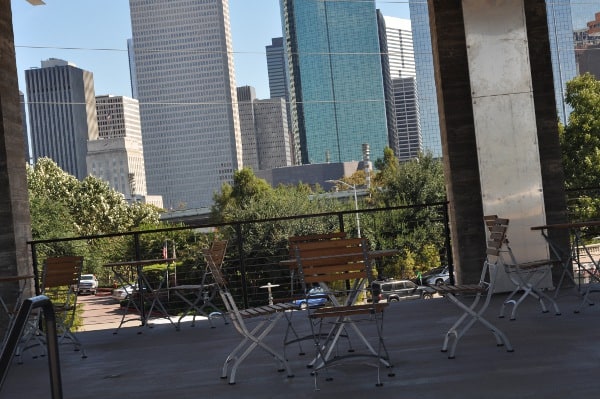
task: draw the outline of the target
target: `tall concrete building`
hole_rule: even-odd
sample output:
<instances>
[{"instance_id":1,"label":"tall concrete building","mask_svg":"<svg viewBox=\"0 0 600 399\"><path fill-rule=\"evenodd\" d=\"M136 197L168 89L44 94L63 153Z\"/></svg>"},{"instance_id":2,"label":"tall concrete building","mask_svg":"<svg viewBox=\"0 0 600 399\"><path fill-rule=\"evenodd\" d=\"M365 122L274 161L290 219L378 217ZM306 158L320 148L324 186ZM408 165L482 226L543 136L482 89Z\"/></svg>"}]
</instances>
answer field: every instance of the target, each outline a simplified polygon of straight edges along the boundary
<instances>
[{"instance_id":1,"label":"tall concrete building","mask_svg":"<svg viewBox=\"0 0 600 399\"><path fill-rule=\"evenodd\" d=\"M375 1L337 1L333 2L281 0L282 17L288 70L290 78L290 96L293 126L299 133L301 147L302 163L342 162L362 159L362 144L369 143L373 158L382 157L384 148L388 145L388 133Z\"/></svg>"},{"instance_id":2,"label":"tall concrete building","mask_svg":"<svg viewBox=\"0 0 600 399\"><path fill-rule=\"evenodd\" d=\"M390 75L392 82L394 101L394 110L397 141L396 147L393 147L398 159L402 161L417 157L422 150L422 143L416 79L415 60L410 20L384 16L384 20L386 35L387 50Z\"/></svg>"},{"instance_id":3,"label":"tall concrete building","mask_svg":"<svg viewBox=\"0 0 600 399\"><path fill-rule=\"evenodd\" d=\"M441 146L438 111L431 42L428 5L426 1L418 0L409 0L410 16L412 24L413 38L417 76L417 83L419 99L420 118L424 149L431 152L436 156L441 156ZM550 39L556 103L559 119L564 122L567 118L570 111L564 100L565 83L576 76L576 70L572 32L573 28L571 1L567 0L546 1L548 28ZM581 7L589 7L573 3L573 9L579 11Z\"/></svg>"},{"instance_id":4,"label":"tall concrete building","mask_svg":"<svg viewBox=\"0 0 600 399\"><path fill-rule=\"evenodd\" d=\"M255 89L249 85L237 88L244 159L244 166L251 168L255 171L290 166L292 165L292 153L289 138L287 122L286 103L283 98L275 98L260 100L256 98Z\"/></svg>"},{"instance_id":5,"label":"tall concrete building","mask_svg":"<svg viewBox=\"0 0 600 399\"><path fill-rule=\"evenodd\" d=\"M88 153L87 158L88 174L98 177L108 182L111 187L123 194L126 199L133 200L146 197L147 193L143 150L138 101L129 97L106 95L96 97L96 103L99 133L99 139L88 141Z\"/></svg>"},{"instance_id":6,"label":"tall concrete building","mask_svg":"<svg viewBox=\"0 0 600 399\"><path fill-rule=\"evenodd\" d=\"M398 135L398 147L397 158L401 161L417 158L423 149L420 128L420 118L416 79L413 75L412 77L398 77L393 79L395 109L396 115Z\"/></svg>"},{"instance_id":7,"label":"tall concrete building","mask_svg":"<svg viewBox=\"0 0 600 399\"><path fill-rule=\"evenodd\" d=\"M292 118L290 104L289 81L287 71L287 67L283 37L271 38L271 45L266 45L266 56L270 94L270 98L283 98L286 103L286 108L289 137L289 141L291 146L293 164L300 164L301 160L300 147L300 140L297 134L297 130L293 130Z\"/></svg>"},{"instance_id":8,"label":"tall concrete building","mask_svg":"<svg viewBox=\"0 0 600 399\"><path fill-rule=\"evenodd\" d=\"M63 170L81 180L87 175L86 158L88 140L94 140L98 138L98 131L93 76L91 72L78 68L72 63L57 59L51 59L41 62L41 68L30 69L25 71L26 86L29 115L29 124L31 136L32 157L34 162L41 157L48 157L55 161Z\"/></svg>"},{"instance_id":9,"label":"tall concrete building","mask_svg":"<svg viewBox=\"0 0 600 399\"><path fill-rule=\"evenodd\" d=\"M228 0L130 0L136 82L140 111L148 192L163 196L164 206L169 209L181 209L212 206L214 192L219 190L223 183L231 182L234 171L242 167L242 149L236 97Z\"/></svg>"}]
</instances>

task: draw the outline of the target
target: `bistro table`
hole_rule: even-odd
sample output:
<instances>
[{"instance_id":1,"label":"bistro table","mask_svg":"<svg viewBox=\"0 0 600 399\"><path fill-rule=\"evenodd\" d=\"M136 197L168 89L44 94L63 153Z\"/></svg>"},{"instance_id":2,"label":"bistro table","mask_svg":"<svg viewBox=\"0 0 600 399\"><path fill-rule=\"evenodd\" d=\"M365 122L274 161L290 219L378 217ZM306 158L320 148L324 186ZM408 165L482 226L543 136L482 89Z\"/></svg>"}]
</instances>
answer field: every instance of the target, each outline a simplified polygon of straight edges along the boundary
<instances>
[{"instance_id":1,"label":"bistro table","mask_svg":"<svg viewBox=\"0 0 600 399\"><path fill-rule=\"evenodd\" d=\"M136 287L127 293L127 303L125 312L117 329L114 333L115 335L125 322L130 320L125 320L127 314L131 305L140 313L139 319L142 327L148 325L148 321L152 316L152 312L155 306L170 323L174 325L159 297L164 284L168 284L168 265L176 260L176 258L159 258L155 259L136 260L110 263L103 265L113 271L116 278L123 287L131 284L127 275L133 271L135 274ZM151 283L147 275L144 271L145 267L158 264L167 264L165 271L158 285ZM152 295L152 302L148 311L146 311L145 302L145 296ZM131 320L137 320L137 317Z\"/></svg>"},{"instance_id":2,"label":"bistro table","mask_svg":"<svg viewBox=\"0 0 600 399\"><path fill-rule=\"evenodd\" d=\"M573 273L571 269L573 262L577 264L580 272L583 271L590 272L590 275L595 276L600 270L600 266L598 261L593 259L588 247L581 239L581 229L589 227L600 227L600 220L553 224L531 227L531 230L539 230L548 243L550 248L556 257L562 260L563 270L554 295L556 297L565 279L568 278L575 286L579 287L579 285L575 280ZM570 248L566 251L558 246L556 242L550 239L548 232L550 230L557 230L560 229L567 229L572 237ZM594 284L589 284L580 307L585 303L589 303L588 296L590 292L599 290L600 280L596 277L594 278L598 281ZM580 261L580 250L584 251L593 265L593 270L591 270Z\"/></svg>"}]
</instances>

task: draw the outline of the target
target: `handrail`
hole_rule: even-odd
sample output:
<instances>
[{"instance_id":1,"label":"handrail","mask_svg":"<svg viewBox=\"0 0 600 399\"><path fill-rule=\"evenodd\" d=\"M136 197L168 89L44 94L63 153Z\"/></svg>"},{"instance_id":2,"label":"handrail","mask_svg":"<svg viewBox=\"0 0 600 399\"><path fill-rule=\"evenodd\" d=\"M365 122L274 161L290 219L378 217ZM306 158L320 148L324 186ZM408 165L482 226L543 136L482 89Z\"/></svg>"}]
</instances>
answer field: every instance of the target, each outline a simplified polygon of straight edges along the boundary
<instances>
[{"instance_id":1,"label":"handrail","mask_svg":"<svg viewBox=\"0 0 600 399\"><path fill-rule=\"evenodd\" d=\"M0 377L0 392L3 385L23 331L33 309L41 307L43 311L46 335L51 390L53 399L63 399L61 378L55 313L51 300L46 296L40 295L24 300L19 309L14 322L11 326L6 344L0 355L0 369L2 373Z\"/></svg>"}]
</instances>

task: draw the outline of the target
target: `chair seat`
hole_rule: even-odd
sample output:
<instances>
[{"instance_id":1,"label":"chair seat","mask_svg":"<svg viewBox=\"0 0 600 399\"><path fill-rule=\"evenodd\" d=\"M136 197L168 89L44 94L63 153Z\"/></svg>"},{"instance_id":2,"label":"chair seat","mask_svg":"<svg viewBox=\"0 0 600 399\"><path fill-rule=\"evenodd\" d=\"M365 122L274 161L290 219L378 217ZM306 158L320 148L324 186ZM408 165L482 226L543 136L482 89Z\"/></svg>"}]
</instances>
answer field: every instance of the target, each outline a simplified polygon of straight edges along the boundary
<instances>
[{"instance_id":1,"label":"chair seat","mask_svg":"<svg viewBox=\"0 0 600 399\"><path fill-rule=\"evenodd\" d=\"M295 309L294 305L289 303L276 303L278 304L269 305L241 310L240 309L239 314L244 318L250 318L254 317L267 315L279 312L283 312L283 311Z\"/></svg>"},{"instance_id":2,"label":"chair seat","mask_svg":"<svg viewBox=\"0 0 600 399\"><path fill-rule=\"evenodd\" d=\"M487 288L481 285L477 284L466 284L462 285L447 285L431 286L437 292L442 295L450 293L450 294L469 293L482 293L486 292Z\"/></svg>"},{"instance_id":3,"label":"chair seat","mask_svg":"<svg viewBox=\"0 0 600 399\"><path fill-rule=\"evenodd\" d=\"M382 313L385 307L386 307L390 304L384 302L384 303L369 304L363 305L344 306L330 307L321 308L317 309L311 314L310 313L310 318L343 317L359 314L367 314Z\"/></svg>"},{"instance_id":4,"label":"chair seat","mask_svg":"<svg viewBox=\"0 0 600 399\"><path fill-rule=\"evenodd\" d=\"M552 266L550 265L561 263L561 261L560 260L550 259L542 259L538 260L521 263L515 264L509 264L506 266L513 267L517 267L523 270L524 268L525 270L537 268L544 266Z\"/></svg>"}]
</instances>

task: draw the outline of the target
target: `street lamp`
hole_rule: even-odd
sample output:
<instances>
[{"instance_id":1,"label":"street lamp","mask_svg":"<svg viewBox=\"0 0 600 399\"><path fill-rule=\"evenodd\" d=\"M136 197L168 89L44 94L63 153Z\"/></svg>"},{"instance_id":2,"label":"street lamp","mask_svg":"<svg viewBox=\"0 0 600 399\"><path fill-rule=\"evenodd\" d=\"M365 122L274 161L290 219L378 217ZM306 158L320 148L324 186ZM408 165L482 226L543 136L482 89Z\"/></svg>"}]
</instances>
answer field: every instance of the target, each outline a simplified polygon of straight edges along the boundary
<instances>
[{"instance_id":1,"label":"street lamp","mask_svg":"<svg viewBox=\"0 0 600 399\"><path fill-rule=\"evenodd\" d=\"M358 238L361 238L360 220L358 212L358 207L357 194L356 185L353 185L348 183L341 180L326 180L327 183L341 184L352 189L354 194L354 203L356 212L355 214L356 218L357 232Z\"/></svg>"}]
</instances>

